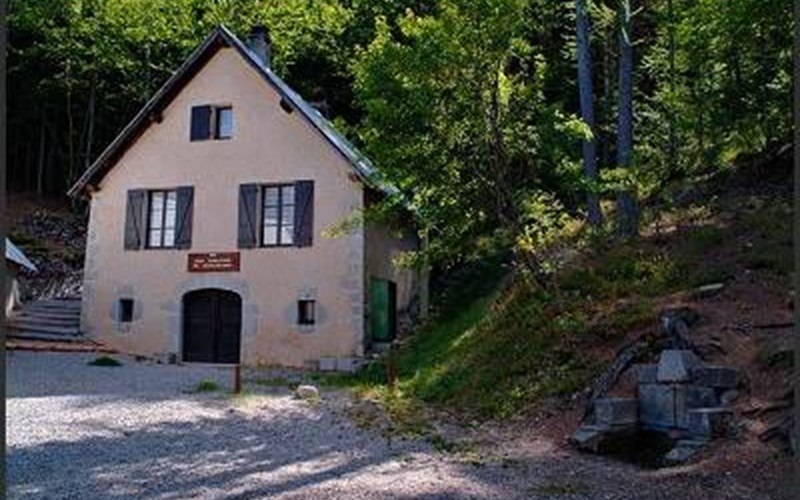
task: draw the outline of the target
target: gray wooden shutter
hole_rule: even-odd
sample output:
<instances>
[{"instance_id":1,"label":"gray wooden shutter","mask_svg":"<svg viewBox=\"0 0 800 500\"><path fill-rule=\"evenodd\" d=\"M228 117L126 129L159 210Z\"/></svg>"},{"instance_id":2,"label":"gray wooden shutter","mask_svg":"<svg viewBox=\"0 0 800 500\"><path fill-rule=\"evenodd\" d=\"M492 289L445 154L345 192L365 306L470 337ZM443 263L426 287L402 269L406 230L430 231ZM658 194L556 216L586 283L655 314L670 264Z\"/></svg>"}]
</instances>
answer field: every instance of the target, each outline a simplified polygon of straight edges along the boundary
<instances>
[{"instance_id":1,"label":"gray wooden shutter","mask_svg":"<svg viewBox=\"0 0 800 500\"><path fill-rule=\"evenodd\" d=\"M196 106L191 108L191 135L190 140L195 141L208 140L211 136L211 114L212 110L211 106Z\"/></svg>"},{"instance_id":2,"label":"gray wooden shutter","mask_svg":"<svg viewBox=\"0 0 800 500\"><path fill-rule=\"evenodd\" d=\"M295 182L295 204L296 208L295 213L295 245L299 247L304 247L311 246L313 242L314 193L314 181L303 180Z\"/></svg>"},{"instance_id":3,"label":"gray wooden shutter","mask_svg":"<svg viewBox=\"0 0 800 500\"><path fill-rule=\"evenodd\" d=\"M252 248L257 246L257 209L259 186L256 184L240 184L238 210L238 248Z\"/></svg>"},{"instance_id":4,"label":"gray wooden shutter","mask_svg":"<svg viewBox=\"0 0 800 500\"><path fill-rule=\"evenodd\" d=\"M146 220L147 194L146 190L137 189L127 191L127 201L124 240L124 248L127 250L139 250L144 246L146 229L145 224Z\"/></svg>"},{"instance_id":5,"label":"gray wooden shutter","mask_svg":"<svg viewBox=\"0 0 800 500\"><path fill-rule=\"evenodd\" d=\"M193 201L194 189L191 185L177 188L177 205L176 220L177 218L175 241L175 247L181 249L186 249L191 248L193 215Z\"/></svg>"}]
</instances>

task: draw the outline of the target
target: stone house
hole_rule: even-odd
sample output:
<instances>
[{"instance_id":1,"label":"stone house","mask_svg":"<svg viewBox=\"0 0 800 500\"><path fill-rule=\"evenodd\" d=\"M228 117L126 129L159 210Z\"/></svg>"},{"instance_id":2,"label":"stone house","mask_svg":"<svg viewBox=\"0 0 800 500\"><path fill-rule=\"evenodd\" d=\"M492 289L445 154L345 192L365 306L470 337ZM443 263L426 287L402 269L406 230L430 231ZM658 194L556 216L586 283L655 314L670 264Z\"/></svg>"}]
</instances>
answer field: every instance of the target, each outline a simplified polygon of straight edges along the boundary
<instances>
[{"instance_id":1,"label":"stone house","mask_svg":"<svg viewBox=\"0 0 800 500\"><path fill-rule=\"evenodd\" d=\"M378 341L392 341L399 315L407 312L427 285L416 271L393 265L398 254L419 248L411 214L390 223L343 224L394 190L378 181L372 164L270 68L270 39L264 27L254 27L246 45L223 26L214 30L70 189L71 196L88 198L90 204L80 328L86 335L122 351L186 362L234 363L348 369Z\"/></svg>"}]
</instances>

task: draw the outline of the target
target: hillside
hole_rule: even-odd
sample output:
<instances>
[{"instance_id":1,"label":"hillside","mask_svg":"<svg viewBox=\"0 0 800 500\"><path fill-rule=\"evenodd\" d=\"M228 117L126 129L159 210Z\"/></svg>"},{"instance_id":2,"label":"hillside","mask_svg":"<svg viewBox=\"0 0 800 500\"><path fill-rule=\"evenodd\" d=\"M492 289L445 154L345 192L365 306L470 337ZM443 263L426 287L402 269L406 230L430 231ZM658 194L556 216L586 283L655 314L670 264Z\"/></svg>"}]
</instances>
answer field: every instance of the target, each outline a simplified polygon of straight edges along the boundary
<instances>
[{"instance_id":1,"label":"hillside","mask_svg":"<svg viewBox=\"0 0 800 500\"><path fill-rule=\"evenodd\" d=\"M581 419L593 377L611 363L620 348L642 338L653 348L636 362L655 362L659 335L659 316L665 309L683 307L695 311L700 319L690 332L706 363L735 366L742 372L744 381L734 405L741 432L735 442L725 443L736 451L727 460L753 466L787 445L785 409L791 360L789 346L792 316L789 278L792 267L791 210L788 184L780 178L767 183L762 171L759 184L745 171L736 176L718 177L693 190L695 200L677 204L658 220L650 221L641 238L621 245L603 238L573 248L575 256L558 274L553 292L534 291L506 268L500 258L478 260L466 265L459 274L451 277L433 320L403 342L393 358L397 380L395 392L386 387L384 365L374 365L358 381L363 396L385 401L400 420L416 424L422 409L431 409L438 419L493 426L509 421L537 439L546 436L564 446ZM630 395L634 385L630 369L615 387L613 395ZM712 291L697 291L700 286L722 284Z\"/></svg>"}]
</instances>

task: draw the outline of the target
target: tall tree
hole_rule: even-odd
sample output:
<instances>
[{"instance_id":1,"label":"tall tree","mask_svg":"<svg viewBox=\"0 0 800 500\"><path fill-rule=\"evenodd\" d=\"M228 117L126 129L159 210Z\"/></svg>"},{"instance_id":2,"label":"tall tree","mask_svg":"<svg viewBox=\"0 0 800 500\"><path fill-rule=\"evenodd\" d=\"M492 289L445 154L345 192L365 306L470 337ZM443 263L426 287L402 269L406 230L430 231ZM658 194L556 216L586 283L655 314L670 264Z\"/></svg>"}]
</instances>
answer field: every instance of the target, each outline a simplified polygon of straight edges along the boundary
<instances>
[{"instance_id":1,"label":"tall tree","mask_svg":"<svg viewBox=\"0 0 800 500\"><path fill-rule=\"evenodd\" d=\"M592 132L592 137L582 140L582 149L584 172L589 185L587 193L587 204L588 220L591 225L597 227L602 226L603 218L598 196L593 186L597 176L596 126L595 122L593 96L592 65L590 38L590 23L587 9L586 0L576 0L577 44L578 81L580 98L581 117Z\"/></svg>"},{"instance_id":2,"label":"tall tree","mask_svg":"<svg viewBox=\"0 0 800 500\"><path fill-rule=\"evenodd\" d=\"M633 150L633 59L632 30L630 0L620 0L619 7L619 48L620 52L619 73L619 93L617 141L617 168L631 169ZM638 205L635 195L631 190L630 182L618 195L617 203L618 215L618 229L621 236L627 238L638 234L639 215Z\"/></svg>"}]
</instances>

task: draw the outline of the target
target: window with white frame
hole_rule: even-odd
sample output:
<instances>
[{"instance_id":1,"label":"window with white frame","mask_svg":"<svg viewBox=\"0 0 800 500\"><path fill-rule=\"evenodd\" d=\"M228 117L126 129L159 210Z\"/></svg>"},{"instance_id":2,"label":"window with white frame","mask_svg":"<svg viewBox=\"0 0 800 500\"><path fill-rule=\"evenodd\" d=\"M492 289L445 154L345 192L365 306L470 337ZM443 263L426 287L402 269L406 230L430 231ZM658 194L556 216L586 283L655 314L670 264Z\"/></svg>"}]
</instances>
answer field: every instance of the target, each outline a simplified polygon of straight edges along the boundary
<instances>
[{"instance_id":1,"label":"window with white frame","mask_svg":"<svg viewBox=\"0 0 800 500\"><path fill-rule=\"evenodd\" d=\"M176 190L149 191L148 216L148 229L147 248L175 248L175 234L177 215L177 194Z\"/></svg>"},{"instance_id":2,"label":"window with white frame","mask_svg":"<svg viewBox=\"0 0 800 500\"><path fill-rule=\"evenodd\" d=\"M263 187L263 213L262 246L290 246L294 244L295 228L295 184L284 184L282 185L268 185Z\"/></svg>"}]
</instances>

